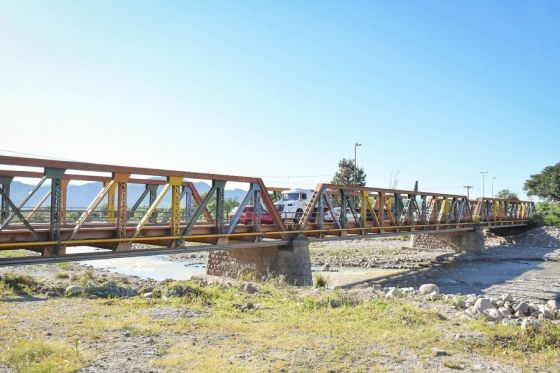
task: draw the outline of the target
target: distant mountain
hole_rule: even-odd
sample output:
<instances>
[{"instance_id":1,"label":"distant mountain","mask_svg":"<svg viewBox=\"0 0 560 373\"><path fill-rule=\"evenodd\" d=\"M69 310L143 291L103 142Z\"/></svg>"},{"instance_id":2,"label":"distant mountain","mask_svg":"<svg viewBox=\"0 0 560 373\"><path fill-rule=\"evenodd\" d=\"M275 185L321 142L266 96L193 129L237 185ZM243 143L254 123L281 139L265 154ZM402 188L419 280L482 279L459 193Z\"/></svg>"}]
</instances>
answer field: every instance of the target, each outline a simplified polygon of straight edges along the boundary
<instances>
[{"instance_id":1,"label":"distant mountain","mask_svg":"<svg viewBox=\"0 0 560 373\"><path fill-rule=\"evenodd\" d=\"M91 182L79 185L74 185L70 184L68 187L67 200L67 209L78 208L86 208L102 188L102 182ZM33 189L34 185L23 183L19 181L14 181L11 183L10 196L16 205ZM127 195L127 204L131 206L135 203L146 187L141 184L128 184ZM26 207L34 207L39 201L50 189L50 184L45 182L26 205ZM232 198L240 201L245 196L246 191L238 188L229 190L227 188L224 193L226 198ZM204 182L195 182L194 184L197 190L201 194L210 190L210 185ZM168 192L158 207L170 207L171 203L171 194ZM141 206L147 206L148 200L147 196ZM50 199L48 199L44 206L50 205ZM161 192L162 185L157 189ZM106 199L101 204L106 204Z\"/></svg>"}]
</instances>

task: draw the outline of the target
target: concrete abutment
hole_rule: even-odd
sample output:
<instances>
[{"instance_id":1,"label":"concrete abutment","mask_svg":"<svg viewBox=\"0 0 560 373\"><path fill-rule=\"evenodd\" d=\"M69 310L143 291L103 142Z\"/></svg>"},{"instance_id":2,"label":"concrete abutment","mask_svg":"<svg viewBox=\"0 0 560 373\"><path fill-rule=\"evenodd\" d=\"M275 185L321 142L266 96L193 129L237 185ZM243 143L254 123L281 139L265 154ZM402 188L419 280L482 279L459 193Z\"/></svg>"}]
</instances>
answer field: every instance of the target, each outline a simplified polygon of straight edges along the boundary
<instances>
[{"instance_id":1,"label":"concrete abutment","mask_svg":"<svg viewBox=\"0 0 560 373\"><path fill-rule=\"evenodd\" d=\"M484 236L482 228L475 228L474 230L470 230L449 232L442 231L441 233L417 234L411 236L411 247L424 248L432 248L451 249L457 252L481 252L484 248Z\"/></svg>"}]
</instances>

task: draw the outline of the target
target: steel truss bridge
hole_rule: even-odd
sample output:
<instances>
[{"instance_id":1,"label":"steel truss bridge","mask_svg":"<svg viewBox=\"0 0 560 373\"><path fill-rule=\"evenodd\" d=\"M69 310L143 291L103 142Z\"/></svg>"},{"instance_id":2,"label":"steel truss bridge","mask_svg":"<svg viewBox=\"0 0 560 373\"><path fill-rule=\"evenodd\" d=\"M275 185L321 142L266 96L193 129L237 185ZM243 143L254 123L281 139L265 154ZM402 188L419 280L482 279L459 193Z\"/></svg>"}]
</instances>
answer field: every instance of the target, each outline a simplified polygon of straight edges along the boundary
<instances>
[{"instance_id":1,"label":"steel truss bridge","mask_svg":"<svg viewBox=\"0 0 560 373\"><path fill-rule=\"evenodd\" d=\"M295 220L283 221L273 202L274 194L286 189L267 187L260 178L122 166L32 158L0 156L0 250L20 250L33 255L19 255L22 251L13 252L13 257L0 259L0 265L7 265L186 252L266 246L283 246L293 235L304 235L313 240L348 239L400 234L435 233L472 230L478 226L497 228L525 226L535 209L534 202L494 198L480 198L470 202L465 195L460 195L330 184L318 184L313 193L311 201ZM99 191L87 208L75 210L67 209L69 183L82 182L99 182ZM248 190L236 213L230 218L224 210L224 191L227 182L246 183ZM32 178L40 180L22 200L14 201L10 194L10 186L14 178ZM246 205L264 206L273 218L272 224L262 224L254 208L251 224L240 224L239 221ZM130 184L141 184L145 187L132 206L127 206L127 191ZM31 198L45 185L50 185L48 192L40 197L36 206L28 206ZM207 181L211 186L203 198L192 180ZM104 249L88 253L71 253L72 246L87 246ZM171 207L161 215L160 204L167 194L171 194ZM334 217L337 206L342 212L349 210L350 218L344 213L337 219L326 221L325 215ZM146 245L133 249L133 243Z\"/></svg>"}]
</instances>

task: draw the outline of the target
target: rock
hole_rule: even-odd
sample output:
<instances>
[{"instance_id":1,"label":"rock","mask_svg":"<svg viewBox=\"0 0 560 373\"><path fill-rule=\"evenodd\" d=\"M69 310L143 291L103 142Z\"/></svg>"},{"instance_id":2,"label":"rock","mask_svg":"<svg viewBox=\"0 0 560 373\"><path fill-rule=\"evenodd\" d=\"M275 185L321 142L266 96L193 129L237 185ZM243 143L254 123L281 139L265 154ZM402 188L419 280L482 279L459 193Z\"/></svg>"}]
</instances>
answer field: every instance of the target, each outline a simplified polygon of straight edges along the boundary
<instances>
[{"instance_id":1,"label":"rock","mask_svg":"<svg viewBox=\"0 0 560 373\"><path fill-rule=\"evenodd\" d=\"M329 263L325 263L322 267L322 271L327 271L327 273L330 269L330 265Z\"/></svg>"},{"instance_id":2,"label":"rock","mask_svg":"<svg viewBox=\"0 0 560 373\"><path fill-rule=\"evenodd\" d=\"M430 293L437 292L438 295L439 293L439 288L437 285L433 284L424 284L420 286L419 290L420 294L425 295L432 294Z\"/></svg>"},{"instance_id":3,"label":"rock","mask_svg":"<svg viewBox=\"0 0 560 373\"><path fill-rule=\"evenodd\" d=\"M549 300L546 305L549 311L553 312L557 312L560 311L560 304L555 300Z\"/></svg>"},{"instance_id":4,"label":"rock","mask_svg":"<svg viewBox=\"0 0 560 373\"><path fill-rule=\"evenodd\" d=\"M450 354L447 351L436 347L435 346L432 350L434 356L447 356Z\"/></svg>"},{"instance_id":5,"label":"rock","mask_svg":"<svg viewBox=\"0 0 560 373\"><path fill-rule=\"evenodd\" d=\"M88 299L94 300L97 299L97 296L93 294L91 295L90 296L89 294Z\"/></svg>"},{"instance_id":6,"label":"rock","mask_svg":"<svg viewBox=\"0 0 560 373\"><path fill-rule=\"evenodd\" d=\"M80 294L83 292L83 288L81 286L77 285L71 285L66 288L65 293L68 296L75 296Z\"/></svg>"},{"instance_id":7,"label":"rock","mask_svg":"<svg viewBox=\"0 0 560 373\"><path fill-rule=\"evenodd\" d=\"M499 310L501 314L502 314L504 318L505 317L512 315L512 313L509 308L504 307L500 307Z\"/></svg>"},{"instance_id":8,"label":"rock","mask_svg":"<svg viewBox=\"0 0 560 373\"><path fill-rule=\"evenodd\" d=\"M398 297L400 296L400 292L398 288L392 288L385 294L385 298L391 298Z\"/></svg>"},{"instance_id":9,"label":"rock","mask_svg":"<svg viewBox=\"0 0 560 373\"><path fill-rule=\"evenodd\" d=\"M540 326L540 322L536 319L528 317L528 318L523 319L521 326L524 330L537 330Z\"/></svg>"},{"instance_id":10,"label":"rock","mask_svg":"<svg viewBox=\"0 0 560 373\"><path fill-rule=\"evenodd\" d=\"M476 308L481 312L483 312L491 309L495 309L495 307L489 299L485 298L479 298L476 302L474 306Z\"/></svg>"},{"instance_id":11,"label":"rock","mask_svg":"<svg viewBox=\"0 0 560 373\"><path fill-rule=\"evenodd\" d=\"M249 294L253 294L256 293L257 289L255 285L251 283L248 283L243 286L243 291Z\"/></svg>"},{"instance_id":12,"label":"rock","mask_svg":"<svg viewBox=\"0 0 560 373\"><path fill-rule=\"evenodd\" d=\"M500 297L500 299L503 303L508 302L513 302L513 298L511 294L505 294Z\"/></svg>"},{"instance_id":13,"label":"rock","mask_svg":"<svg viewBox=\"0 0 560 373\"><path fill-rule=\"evenodd\" d=\"M129 332L125 332L124 335L125 338L131 337L131 333Z\"/></svg>"},{"instance_id":14,"label":"rock","mask_svg":"<svg viewBox=\"0 0 560 373\"><path fill-rule=\"evenodd\" d=\"M490 318L490 319L495 321L499 321L503 319L503 315L501 313L498 309L492 308L494 309L489 309L483 312Z\"/></svg>"},{"instance_id":15,"label":"rock","mask_svg":"<svg viewBox=\"0 0 560 373\"><path fill-rule=\"evenodd\" d=\"M459 318L462 322L463 321L471 320L471 317L470 316L466 314L462 314Z\"/></svg>"},{"instance_id":16,"label":"rock","mask_svg":"<svg viewBox=\"0 0 560 373\"><path fill-rule=\"evenodd\" d=\"M517 316L525 316L529 315L529 307L528 303L524 302L520 302L514 307L514 311L515 311Z\"/></svg>"},{"instance_id":17,"label":"rock","mask_svg":"<svg viewBox=\"0 0 560 373\"><path fill-rule=\"evenodd\" d=\"M467 306L471 306L475 304L478 299L475 295L469 295L465 300L465 302Z\"/></svg>"},{"instance_id":18,"label":"rock","mask_svg":"<svg viewBox=\"0 0 560 373\"><path fill-rule=\"evenodd\" d=\"M435 291L431 293L426 296L426 299L431 301L435 301L435 300L439 299L439 293Z\"/></svg>"},{"instance_id":19,"label":"rock","mask_svg":"<svg viewBox=\"0 0 560 373\"><path fill-rule=\"evenodd\" d=\"M472 306L470 307L469 307L465 310L465 314L472 318L475 318L480 316L481 314L482 316L482 311L477 308L478 307Z\"/></svg>"},{"instance_id":20,"label":"rock","mask_svg":"<svg viewBox=\"0 0 560 373\"><path fill-rule=\"evenodd\" d=\"M146 292L148 293L144 293L143 296L145 298L149 299L153 298L153 292Z\"/></svg>"}]
</instances>

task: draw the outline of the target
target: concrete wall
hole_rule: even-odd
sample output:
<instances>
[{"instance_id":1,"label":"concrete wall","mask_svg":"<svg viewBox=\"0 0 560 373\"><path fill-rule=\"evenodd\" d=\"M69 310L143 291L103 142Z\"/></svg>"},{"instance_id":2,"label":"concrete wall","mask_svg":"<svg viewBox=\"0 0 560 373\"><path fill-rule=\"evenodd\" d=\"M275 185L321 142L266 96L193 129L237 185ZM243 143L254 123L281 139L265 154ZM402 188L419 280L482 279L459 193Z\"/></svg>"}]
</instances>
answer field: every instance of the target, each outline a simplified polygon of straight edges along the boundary
<instances>
[{"instance_id":1,"label":"concrete wall","mask_svg":"<svg viewBox=\"0 0 560 373\"><path fill-rule=\"evenodd\" d=\"M300 236L292 241L290 245L279 247L262 247L210 252L208 259L207 270L207 274L211 275L222 276L238 279L244 276L254 276L260 279L265 279L272 275L284 275L287 282L294 285L303 286L312 285L311 263L309 253L309 241L306 237Z\"/></svg>"},{"instance_id":2,"label":"concrete wall","mask_svg":"<svg viewBox=\"0 0 560 373\"><path fill-rule=\"evenodd\" d=\"M417 234L411 236L411 247L451 249L457 252L476 252L484 249L484 238L482 229L476 229L472 231L465 231L431 234Z\"/></svg>"}]
</instances>

